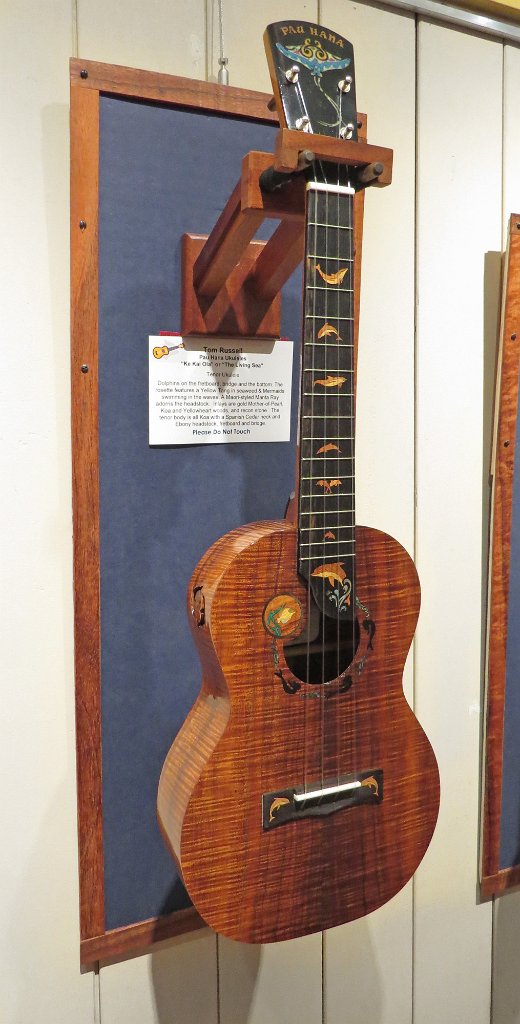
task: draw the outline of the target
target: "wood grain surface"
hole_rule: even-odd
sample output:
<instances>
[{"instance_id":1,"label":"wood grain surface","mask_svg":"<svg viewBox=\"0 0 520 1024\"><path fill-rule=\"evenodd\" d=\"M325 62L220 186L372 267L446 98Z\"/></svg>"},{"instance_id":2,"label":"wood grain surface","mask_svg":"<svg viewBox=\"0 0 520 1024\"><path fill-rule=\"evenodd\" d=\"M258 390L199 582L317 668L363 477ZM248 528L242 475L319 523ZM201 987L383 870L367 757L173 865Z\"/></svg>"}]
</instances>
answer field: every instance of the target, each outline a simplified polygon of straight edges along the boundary
<instances>
[{"instance_id":1,"label":"wood grain surface","mask_svg":"<svg viewBox=\"0 0 520 1024\"><path fill-rule=\"evenodd\" d=\"M493 481L491 541L491 566L488 613L489 626L486 735L485 750L485 785L482 844L481 895L488 896L520 883L520 865L500 871L500 843L503 771L504 714L506 686L506 663L510 565L512 502L520 367L520 215L513 214L510 218L506 261L496 402L496 422L492 469Z\"/></svg>"},{"instance_id":2,"label":"wood grain surface","mask_svg":"<svg viewBox=\"0 0 520 1024\"><path fill-rule=\"evenodd\" d=\"M72 83L95 91L187 107L236 115L277 125L279 117L266 106L271 98L269 94L231 86L227 86L176 76L75 58L70 60L70 75Z\"/></svg>"},{"instance_id":3,"label":"wood grain surface","mask_svg":"<svg viewBox=\"0 0 520 1024\"><path fill-rule=\"evenodd\" d=\"M71 85L71 373L72 403L73 503L76 710L76 723L80 897L80 922L82 938L104 931L104 884L101 773L100 617L98 422L98 202L99 93ZM91 143L88 148L83 144L87 137Z\"/></svg>"},{"instance_id":4,"label":"wood grain surface","mask_svg":"<svg viewBox=\"0 0 520 1024\"><path fill-rule=\"evenodd\" d=\"M365 650L366 663L348 692L330 701L302 699L307 685L297 694L287 694L275 672L272 638L263 626L262 612L276 594L292 594L306 609L306 590L295 570L297 530L285 522L253 524L221 538L201 560L188 587L189 612L193 612L193 588L203 587L206 623L197 626L197 611L189 617L204 671L201 693L166 760L159 787L158 808L160 824L198 911L214 929L236 939L252 942L278 941L330 927L365 915L390 899L411 878L429 843L438 813L439 779L435 757L402 692L402 669L416 624L421 595L412 559L395 540L375 530L359 527L356 531L356 592L377 626L372 650ZM384 770L384 797L380 803L350 807L323 818L304 818L265 832L261 812L262 794L354 772ZM279 646L280 667L284 667L283 649Z\"/></svg>"}]
</instances>

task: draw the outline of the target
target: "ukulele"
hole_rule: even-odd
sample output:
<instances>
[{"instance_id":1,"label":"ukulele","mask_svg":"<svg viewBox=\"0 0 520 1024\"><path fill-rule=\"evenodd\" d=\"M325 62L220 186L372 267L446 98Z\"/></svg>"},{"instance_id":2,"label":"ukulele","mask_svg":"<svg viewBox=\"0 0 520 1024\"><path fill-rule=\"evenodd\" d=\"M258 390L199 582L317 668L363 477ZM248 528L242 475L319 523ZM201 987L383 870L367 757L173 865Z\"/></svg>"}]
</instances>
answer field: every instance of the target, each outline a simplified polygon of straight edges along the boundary
<instances>
[{"instance_id":1,"label":"ukulele","mask_svg":"<svg viewBox=\"0 0 520 1024\"><path fill-rule=\"evenodd\" d=\"M416 626L421 592L414 563L401 545L385 533L355 524L354 293L353 199L357 178L347 167L313 161L307 171L298 486L295 521L261 522L236 529L214 543L197 565L188 588L189 620L202 665L202 690L166 759L159 784L157 817L195 907L212 928L234 939L257 943L282 940L325 929L366 915L393 897L410 879L428 847L438 815L439 775L431 745L403 695L401 674ZM271 24L264 36L281 121L288 127L334 137L357 139L353 52L349 41L314 24Z\"/></svg>"}]
</instances>

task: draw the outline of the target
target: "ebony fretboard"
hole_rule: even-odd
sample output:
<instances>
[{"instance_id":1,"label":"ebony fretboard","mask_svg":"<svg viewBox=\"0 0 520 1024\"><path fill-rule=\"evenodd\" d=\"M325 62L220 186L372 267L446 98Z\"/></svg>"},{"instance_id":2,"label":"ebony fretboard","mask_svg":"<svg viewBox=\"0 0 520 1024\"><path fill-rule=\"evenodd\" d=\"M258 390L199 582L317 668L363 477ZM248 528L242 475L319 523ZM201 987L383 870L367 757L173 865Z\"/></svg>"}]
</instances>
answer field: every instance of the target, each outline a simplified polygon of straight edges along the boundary
<instances>
[{"instance_id":1,"label":"ebony fretboard","mask_svg":"<svg viewBox=\"0 0 520 1024\"><path fill-rule=\"evenodd\" d=\"M299 572L305 578L326 579L324 566L340 566L353 583L355 554L354 385L354 288L353 190L342 186L309 182L307 192L306 238L304 282L304 314L300 435L299 548Z\"/></svg>"}]
</instances>

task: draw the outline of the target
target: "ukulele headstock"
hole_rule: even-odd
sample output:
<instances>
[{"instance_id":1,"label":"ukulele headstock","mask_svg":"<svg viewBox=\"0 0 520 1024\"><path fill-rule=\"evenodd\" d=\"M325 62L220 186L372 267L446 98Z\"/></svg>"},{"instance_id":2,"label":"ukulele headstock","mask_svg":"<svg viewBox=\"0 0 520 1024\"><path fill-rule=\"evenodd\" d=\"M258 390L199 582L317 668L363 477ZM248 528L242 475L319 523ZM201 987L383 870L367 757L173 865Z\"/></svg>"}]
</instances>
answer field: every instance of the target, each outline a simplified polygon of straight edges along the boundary
<instances>
[{"instance_id":1,"label":"ukulele headstock","mask_svg":"<svg viewBox=\"0 0 520 1024\"><path fill-rule=\"evenodd\" d=\"M357 119L353 47L349 41L322 26L306 22L296 21L272 23L264 31L264 41L276 106L281 126L306 132L357 141Z\"/></svg>"}]
</instances>

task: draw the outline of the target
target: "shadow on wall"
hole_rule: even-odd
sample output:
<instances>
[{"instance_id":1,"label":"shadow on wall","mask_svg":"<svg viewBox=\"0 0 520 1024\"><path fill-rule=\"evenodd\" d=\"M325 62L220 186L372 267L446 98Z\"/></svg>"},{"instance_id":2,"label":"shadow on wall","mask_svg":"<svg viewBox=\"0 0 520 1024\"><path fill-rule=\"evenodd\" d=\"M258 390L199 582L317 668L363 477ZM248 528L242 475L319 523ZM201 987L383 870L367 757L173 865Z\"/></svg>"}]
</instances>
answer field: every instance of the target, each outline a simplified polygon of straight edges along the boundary
<instances>
[{"instance_id":1,"label":"shadow on wall","mask_svg":"<svg viewBox=\"0 0 520 1024\"><path fill-rule=\"evenodd\" d=\"M222 941L211 929L177 939L151 954L151 976L158 1024L191 1024L195 1021L200 1024L245 1024L249 1021L263 948L239 943L226 943L233 948L233 968L229 981L232 990L222 992L223 984L218 975L220 962L219 945ZM223 997L225 1003L232 1005L232 1015L226 1015L218 1004Z\"/></svg>"},{"instance_id":2,"label":"shadow on wall","mask_svg":"<svg viewBox=\"0 0 520 1024\"><path fill-rule=\"evenodd\" d=\"M349 1005L349 1024L383 1024L383 999L381 983L369 921L364 919L326 933L322 959L322 934L264 946L241 943L216 936L209 930L182 937L151 954L151 972L157 1024L238 1024L320 1024L324 1016L340 1020L344 1006Z\"/></svg>"},{"instance_id":3,"label":"shadow on wall","mask_svg":"<svg viewBox=\"0 0 520 1024\"><path fill-rule=\"evenodd\" d=\"M520 1024L520 972L518 968L518 952L520 948L520 892L514 892L495 899L494 917L492 1012L492 1024Z\"/></svg>"}]
</instances>

